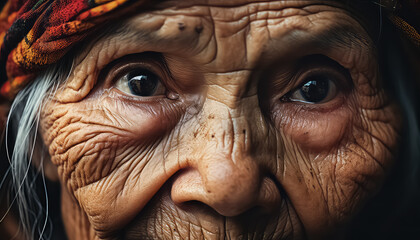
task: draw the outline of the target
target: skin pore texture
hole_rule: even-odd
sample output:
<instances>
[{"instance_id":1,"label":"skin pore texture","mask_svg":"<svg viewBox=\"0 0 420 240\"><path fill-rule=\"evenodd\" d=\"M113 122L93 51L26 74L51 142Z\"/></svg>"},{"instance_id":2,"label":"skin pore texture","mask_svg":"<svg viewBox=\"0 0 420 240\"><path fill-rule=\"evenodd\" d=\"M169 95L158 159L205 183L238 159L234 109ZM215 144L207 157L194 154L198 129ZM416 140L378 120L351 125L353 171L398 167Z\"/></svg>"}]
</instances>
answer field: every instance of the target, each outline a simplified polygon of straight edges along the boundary
<instances>
[{"instance_id":1,"label":"skin pore texture","mask_svg":"<svg viewBox=\"0 0 420 240\"><path fill-rule=\"evenodd\" d=\"M315 1L211 1L168 1L158 4L151 10L137 14L120 23L118 31L112 32L91 43L76 57L71 75L52 99L46 102L41 115L41 136L49 151L50 164L56 166L58 178L51 173L49 177L59 179L62 189L62 215L68 239L322 239L332 236L352 218L369 198L379 189L391 165L400 127L397 107L386 95L382 88L374 45L361 24L338 3ZM135 96L127 86L123 76L139 69L144 69L158 76L159 85L153 96ZM299 99L299 89L313 74L331 79L330 95L322 101L313 103Z\"/></svg>"}]
</instances>

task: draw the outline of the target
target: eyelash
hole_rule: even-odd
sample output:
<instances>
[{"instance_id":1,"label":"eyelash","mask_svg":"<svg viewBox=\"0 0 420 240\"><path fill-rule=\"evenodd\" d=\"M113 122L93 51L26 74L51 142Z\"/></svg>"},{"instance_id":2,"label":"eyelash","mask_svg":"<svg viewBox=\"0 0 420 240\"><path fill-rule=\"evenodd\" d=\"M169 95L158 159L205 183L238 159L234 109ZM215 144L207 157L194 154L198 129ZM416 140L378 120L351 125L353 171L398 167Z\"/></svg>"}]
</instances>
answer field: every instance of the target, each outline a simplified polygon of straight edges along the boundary
<instances>
[{"instance_id":1,"label":"eyelash","mask_svg":"<svg viewBox=\"0 0 420 240\"><path fill-rule=\"evenodd\" d=\"M333 60L323 55L310 55L297 62L298 70L292 71L291 76L291 81L296 83L298 87L294 87L288 92L279 97L280 101L287 103L299 102L301 104L323 104L328 102L340 94L346 94L352 87L352 80L349 71ZM301 92L303 87L308 92L318 85L326 85L325 82L327 82L326 90L328 91L325 97L330 99L324 99L317 102L313 102L300 99L292 99L300 89ZM312 81L312 86L308 85ZM303 68L299 68L300 66L304 66ZM333 90L333 93L329 92ZM327 94L333 94L332 96ZM321 84L316 84L317 82Z\"/></svg>"},{"instance_id":2,"label":"eyelash","mask_svg":"<svg viewBox=\"0 0 420 240\"><path fill-rule=\"evenodd\" d=\"M172 77L162 54L154 52L143 52L143 53L127 55L112 62L104 69L102 74L105 76L105 89L114 89L127 98L135 100L149 101L154 99L166 97L170 99L177 99L177 94L170 90L175 88ZM161 94L157 96L138 96L129 92L132 88L128 85L131 79L126 79L133 72L150 74L156 76Z\"/></svg>"},{"instance_id":3,"label":"eyelash","mask_svg":"<svg viewBox=\"0 0 420 240\"><path fill-rule=\"evenodd\" d=\"M306 104L321 104L326 103L335 98L342 90L343 92L342 86L345 85L345 80L341 79L343 76L337 76L337 73L332 73L331 71L327 71L312 71L308 73L304 73L303 76L298 77L299 86L293 89L281 97L279 101L286 102L298 102Z\"/></svg>"}]
</instances>

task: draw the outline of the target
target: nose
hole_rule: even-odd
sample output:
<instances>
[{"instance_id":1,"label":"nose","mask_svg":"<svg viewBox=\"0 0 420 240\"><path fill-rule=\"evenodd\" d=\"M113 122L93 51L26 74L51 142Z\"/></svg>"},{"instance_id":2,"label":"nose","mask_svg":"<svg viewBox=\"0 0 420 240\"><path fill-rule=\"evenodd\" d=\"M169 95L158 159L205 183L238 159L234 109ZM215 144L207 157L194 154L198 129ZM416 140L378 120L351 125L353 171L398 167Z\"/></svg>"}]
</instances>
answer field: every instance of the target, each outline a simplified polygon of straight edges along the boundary
<instances>
[{"instance_id":1,"label":"nose","mask_svg":"<svg viewBox=\"0 0 420 240\"><path fill-rule=\"evenodd\" d=\"M191 138L184 139L183 144L187 144L190 150L186 165L174 178L171 190L171 199L177 204L185 203L191 201L198 201L209 206L223 216L234 216L239 215L254 207L260 207L269 211L280 202L280 194L273 179L266 175L262 169L261 165L263 161L257 149L265 139L259 139L249 124L254 119L249 119L242 114L238 115L225 106L221 106L216 102L206 106L195 124L199 127L193 131ZM217 111L208 111L208 109L217 109Z\"/></svg>"}]
</instances>

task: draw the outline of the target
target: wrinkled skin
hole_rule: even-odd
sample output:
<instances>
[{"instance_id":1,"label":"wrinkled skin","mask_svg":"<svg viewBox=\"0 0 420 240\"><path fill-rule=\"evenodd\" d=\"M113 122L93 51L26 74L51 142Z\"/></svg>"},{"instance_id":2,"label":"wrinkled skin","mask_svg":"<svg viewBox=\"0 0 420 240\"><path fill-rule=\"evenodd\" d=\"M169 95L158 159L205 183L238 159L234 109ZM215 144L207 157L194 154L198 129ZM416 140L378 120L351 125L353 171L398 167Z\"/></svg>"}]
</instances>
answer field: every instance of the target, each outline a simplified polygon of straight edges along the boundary
<instances>
[{"instance_id":1,"label":"wrinkled skin","mask_svg":"<svg viewBox=\"0 0 420 240\"><path fill-rule=\"evenodd\" d=\"M41 131L44 143L48 146L51 166L56 166L58 175L50 174L50 178L58 177L62 187L62 210L63 220L69 239L302 239L321 239L336 234L380 187L392 162L399 126L397 108L382 89L373 43L361 24L340 5L332 2L322 3L315 1L272 1L268 2L246 1L197 1L168 1L156 6L152 10L136 15L121 23L120 30L104 36L93 42L76 57L72 74L53 98L47 102L42 112ZM284 99L305 81L305 74L312 71L328 72L335 76L337 93L323 103L311 103ZM162 78L162 92L150 97L134 96L116 85L122 74L140 67L150 69Z\"/></svg>"}]
</instances>

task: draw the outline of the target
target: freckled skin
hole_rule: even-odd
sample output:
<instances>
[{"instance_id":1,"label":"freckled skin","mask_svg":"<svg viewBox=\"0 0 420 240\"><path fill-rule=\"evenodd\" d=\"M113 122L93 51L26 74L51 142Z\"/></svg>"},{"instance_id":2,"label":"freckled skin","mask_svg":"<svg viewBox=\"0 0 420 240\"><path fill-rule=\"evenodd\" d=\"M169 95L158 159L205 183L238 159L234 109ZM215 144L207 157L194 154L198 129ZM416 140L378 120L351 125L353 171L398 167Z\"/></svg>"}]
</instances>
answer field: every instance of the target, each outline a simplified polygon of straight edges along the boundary
<instances>
[{"instance_id":1,"label":"freckled skin","mask_svg":"<svg viewBox=\"0 0 420 240\"><path fill-rule=\"evenodd\" d=\"M63 190L62 201L63 220L69 239L274 239L324 239L335 234L334 230L346 223L378 189L392 164L392 151L396 147L399 124L397 108L381 89L373 46L362 26L341 7L313 1L287 1L253 2L239 1L218 1L169 1L156 6L155 10L133 16L125 22L125 32L101 38L76 58L75 67L69 79L43 109L41 125L42 135L53 163L57 168ZM302 57L321 53L349 70L353 88L326 103L312 104L280 101L278 96L294 89L297 85L288 79L258 77L256 72L275 71L280 76ZM146 98L129 96L114 87L113 71L101 74L109 63L124 56L144 52L161 52L167 64L172 77L164 84L179 97L171 99L161 96ZM344 26L363 36L366 42L360 45L318 48L306 43L311 36L327 31L337 26ZM276 84L280 86L280 92L264 91L263 86L269 89Z\"/></svg>"}]
</instances>

